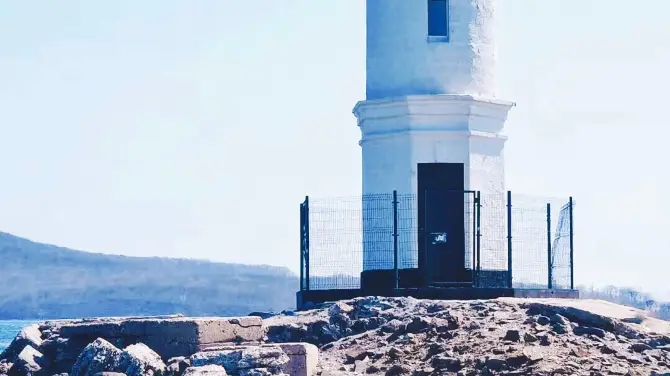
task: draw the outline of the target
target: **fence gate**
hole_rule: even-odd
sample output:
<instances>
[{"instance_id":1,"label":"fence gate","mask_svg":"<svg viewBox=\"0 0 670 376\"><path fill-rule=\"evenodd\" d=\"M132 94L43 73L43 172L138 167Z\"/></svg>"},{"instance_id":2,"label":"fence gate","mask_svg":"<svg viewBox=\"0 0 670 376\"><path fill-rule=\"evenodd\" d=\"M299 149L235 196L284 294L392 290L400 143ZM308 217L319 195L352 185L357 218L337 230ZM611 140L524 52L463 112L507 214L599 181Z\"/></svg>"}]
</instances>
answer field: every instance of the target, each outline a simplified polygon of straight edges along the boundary
<instances>
[{"instance_id":1,"label":"fence gate","mask_svg":"<svg viewBox=\"0 0 670 376\"><path fill-rule=\"evenodd\" d=\"M429 285L448 286L471 286L473 281L473 267L476 256L476 240L477 214L475 196L475 192L469 191L431 190L425 192L424 216L422 234L424 256L422 269Z\"/></svg>"},{"instance_id":2,"label":"fence gate","mask_svg":"<svg viewBox=\"0 0 670 376\"><path fill-rule=\"evenodd\" d=\"M300 204L300 291L306 290L310 290L309 256L309 200L307 197L304 202Z\"/></svg>"}]
</instances>

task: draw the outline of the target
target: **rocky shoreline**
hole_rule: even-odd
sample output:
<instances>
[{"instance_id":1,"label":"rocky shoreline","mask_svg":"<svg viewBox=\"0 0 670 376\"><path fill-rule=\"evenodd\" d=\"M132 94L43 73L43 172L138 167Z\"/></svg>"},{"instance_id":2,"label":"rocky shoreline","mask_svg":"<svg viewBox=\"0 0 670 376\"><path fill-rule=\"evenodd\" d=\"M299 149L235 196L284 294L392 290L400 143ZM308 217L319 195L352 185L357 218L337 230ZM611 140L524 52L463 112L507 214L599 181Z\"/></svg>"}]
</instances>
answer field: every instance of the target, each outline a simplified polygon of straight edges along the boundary
<instances>
[{"instance_id":1,"label":"rocky shoreline","mask_svg":"<svg viewBox=\"0 0 670 376\"><path fill-rule=\"evenodd\" d=\"M425 301L408 298L383 298L369 297L334 303L303 312L257 313L253 316L232 318L188 318L179 316L50 321L24 328L0 357L0 375L68 375L84 376L122 374L132 376L235 375L246 376L279 375L312 376L362 375L413 376L456 375L670 375L670 323L645 317L643 312L598 301L551 301L527 299L501 299L485 301Z\"/></svg>"}]
</instances>

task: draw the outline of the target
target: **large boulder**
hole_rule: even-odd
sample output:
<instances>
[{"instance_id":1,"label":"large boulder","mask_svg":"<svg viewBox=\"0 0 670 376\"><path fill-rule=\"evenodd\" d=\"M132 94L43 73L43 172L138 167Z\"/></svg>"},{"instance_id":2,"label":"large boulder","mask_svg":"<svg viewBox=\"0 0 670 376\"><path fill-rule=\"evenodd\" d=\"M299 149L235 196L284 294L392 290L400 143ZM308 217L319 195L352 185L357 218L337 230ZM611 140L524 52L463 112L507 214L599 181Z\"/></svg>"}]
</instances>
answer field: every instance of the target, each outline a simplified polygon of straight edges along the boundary
<instances>
[{"instance_id":1,"label":"large boulder","mask_svg":"<svg viewBox=\"0 0 670 376\"><path fill-rule=\"evenodd\" d=\"M4 375L8 373L9 369L13 366L13 363L11 363L6 360L0 360L0 375Z\"/></svg>"},{"instance_id":2,"label":"large boulder","mask_svg":"<svg viewBox=\"0 0 670 376\"><path fill-rule=\"evenodd\" d=\"M166 371L166 367L159 355L145 345L140 343L128 346L122 351L104 339L98 338L84 349L78 358L71 372L71 376L92 376L102 372L122 373L128 376L163 376Z\"/></svg>"},{"instance_id":3,"label":"large boulder","mask_svg":"<svg viewBox=\"0 0 670 376\"><path fill-rule=\"evenodd\" d=\"M131 345L124 349L121 358L121 362L120 366L123 368L123 372L128 376L162 376L166 370L166 366L159 355L147 346L141 343L137 344Z\"/></svg>"},{"instance_id":4,"label":"large boulder","mask_svg":"<svg viewBox=\"0 0 670 376\"><path fill-rule=\"evenodd\" d=\"M55 374L66 373L70 373L75 363L84 349L92 342L96 339L88 340L81 338L63 338L55 335L46 339L45 339L40 349L46 358L50 360L50 370Z\"/></svg>"},{"instance_id":5,"label":"large boulder","mask_svg":"<svg viewBox=\"0 0 670 376\"><path fill-rule=\"evenodd\" d=\"M71 372L71 376L93 376L101 372L121 372L123 352L104 339L99 338L84 348L74 365Z\"/></svg>"},{"instance_id":6,"label":"large boulder","mask_svg":"<svg viewBox=\"0 0 670 376\"><path fill-rule=\"evenodd\" d=\"M44 359L43 354L29 345L20 352L16 359L16 361L7 373L10 376L31 376L44 373L42 369L44 364Z\"/></svg>"},{"instance_id":7,"label":"large boulder","mask_svg":"<svg viewBox=\"0 0 670 376\"><path fill-rule=\"evenodd\" d=\"M187 368L191 367L190 359L183 357L175 357L168 360L166 370L165 376L179 376L183 374Z\"/></svg>"},{"instance_id":8,"label":"large boulder","mask_svg":"<svg viewBox=\"0 0 670 376\"><path fill-rule=\"evenodd\" d=\"M7 362L14 363L16 359L26 346L30 346L34 349L39 349L42 344L42 335L37 324L23 328L6 349L0 353L0 360L6 360Z\"/></svg>"}]
</instances>

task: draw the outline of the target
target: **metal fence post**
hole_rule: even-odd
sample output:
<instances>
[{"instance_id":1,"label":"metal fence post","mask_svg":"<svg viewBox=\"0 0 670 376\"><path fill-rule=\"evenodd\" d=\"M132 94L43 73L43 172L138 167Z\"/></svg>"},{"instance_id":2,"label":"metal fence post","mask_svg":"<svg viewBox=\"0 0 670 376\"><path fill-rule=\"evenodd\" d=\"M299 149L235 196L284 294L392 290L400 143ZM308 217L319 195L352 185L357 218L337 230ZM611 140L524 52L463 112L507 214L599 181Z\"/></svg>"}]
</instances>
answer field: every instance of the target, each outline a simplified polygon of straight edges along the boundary
<instances>
[{"instance_id":1,"label":"metal fence post","mask_svg":"<svg viewBox=\"0 0 670 376\"><path fill-rule=\"evenodd\" d=\"M481 237L481 195L480 191L477 191L476 196L476 235L477 239L476 243L477 265L477 277L476 286L479 287L481 275L481 259L480 255Z\"/></svg>"},{"instance_id":2,"label":"metal fence post","mask_svg":"<svg viewBox=\"0 0 670 376\"><path fill-rule=\"evenodd\" d=\"M507 239L508 251L508 287L511 288L513 287L513 273L512 250L512 196L511 191L507 191L507 231L508 235Z\"/></svg>"},{"instance_id":3,"label":"metal fence post","mask_svg":"<svg viewBox=\"0 0 670 376\"><path fill-rule=\"evenodd\" d=\"M398 203L397 192L395 189L393 192L393 242L394 264L394 285L397 290L399 287L399 273L398 236Z\"/></svg>"},{"instance_id":4,"label":"metal fence post","mask_svg":"<svg viewBox=\"0 0 670 376\"><path fill-rule=\"evenodd\" d=\"M310 271L309 248L309 231L310 227L309 216L309 197L306 195L305 202L304 214L305 218L305 241L304 239L305 247L305 257L304 255L305 261L305 289L310 291Z\"/></svg>"},{"instance_id":5,"label":"metal fence post","mask_svg":"<svg viewBox=\"0 0 670 376\"><path fill-rule=\"evenodd\" d=\"M550 215L551 211L551 204L547 203L546 207L547 223L547 243L548 265L548 289L553 289L552 276L552 271L553 267L552 262L551 237L551 219Z\"/></svg>"},{"instance_id":6,"label":"metal fence post","mask_svg":"<svg viewBox=\"0 0 670 376\"><path fill-rule=\"evenodd\" d=\"M471 266L472 272L472 280L473 286L475 286L476 280L476 258L477 252L476 247L477 231L476 233L477 223L477 214L476 216L477 208L477 203L476 192L472 191L468 191L467 195L473 197L472 218L472 252Z\"/></svg>"},{"instance_id":7,"label":"metal fence post","mask_svg":"<svg viewBox=\"0 0 670 376\"><path fill-rule=\"evenodd\" d=\"M569 214L570 226L569 231L570 231L569 235L570 257L570 289L574 291L574 243L573 239L574 234L573 227L573 199L571 196L569 199Z\"/></svg>"},{"instance_id":8,"label":"metal fence post","mask_svg":"<svg viewBox=\"0 0 670 376\"><path fill-rule=\"evenodd\" d=\"M304 203L300 203L300 253L299 251L300 258L300 291L304 291L304 269L305 265L304 260L304 237L305 239L304 232Z\"/></svg>"}]
</instances>

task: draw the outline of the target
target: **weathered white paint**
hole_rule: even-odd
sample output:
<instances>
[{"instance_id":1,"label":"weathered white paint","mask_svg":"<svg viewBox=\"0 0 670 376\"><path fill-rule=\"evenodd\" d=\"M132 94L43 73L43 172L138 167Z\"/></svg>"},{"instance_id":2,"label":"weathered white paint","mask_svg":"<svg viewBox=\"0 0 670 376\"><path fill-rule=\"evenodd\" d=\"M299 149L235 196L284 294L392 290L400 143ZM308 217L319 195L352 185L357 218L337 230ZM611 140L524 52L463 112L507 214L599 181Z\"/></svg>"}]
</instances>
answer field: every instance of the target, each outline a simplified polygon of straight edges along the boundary
<instances>
[{"instance_id":1,"label":"weathered white paint","mask_svg":"<svg viewBox=\"0 0 670 376\"><path fill-rule=\"evenodd\" d=\"M363 195L391 194L396 189L400 195L417 195L417 163L465 163L465 189L482 191L483 200L489 210L481 219L482 228L504 228L504 146L506 138L502 133L508 112L514 103L496 99L495 68L496 55L493 31L495 0L450 0L450 38L429 38L427 34L427 0L367 0L367 100L359 102L354 109L361 132ZM376 200L365 199L363 203L363 226L364 270L393 268L392 245L387 239L377 239L389 227L389 218L380 215L380 208L390 209L387 196ZM400 227L409 229L399 234L400 268L416 267L417 234L408 228L417 224L415 210L399 210ZM482 246L482 255L490 249L504 249L504 230L498 234L488 234ZM470 253L468 249L467 264L471 262ZM486 265L486 267L502 267L506 265Z\"/></svg>"},{"instance_id":2,"label":"weathered white paint","mask_svg":"<svg viewBox=\"0 0 670 376\"><path fill-rule=\"evenodd\" d=\"M396 189L400 193L417 193L417 164L437 162L464 163L466 167L465 185L467 189L477 189L489 192L504 192L504 167L503 150L506 137L501 132L509 110L513 103L464 95L424 95L365 101L359 102L354 109L362 135L360 143L363 153L363 194L389 193Z\"/></svg>"},{"instance_id":3,"label":"weathered white paint","mask_svg":"<svg viewBox=\"0 0 670 376\"><path fill-rule=\"evenodd\" d=\"M495 75L496 56L494 34L495 0L449 0L449 35L447 43L444 38L436 37L429 39L427 31L428 6L426 0L367 0L367 100L409 95L430 94L468 94L494 97L496 88Z\"/></svg>"}]
</instances>

